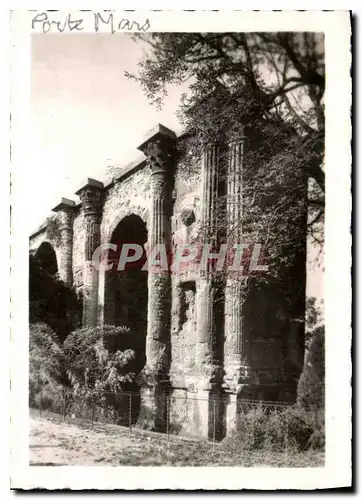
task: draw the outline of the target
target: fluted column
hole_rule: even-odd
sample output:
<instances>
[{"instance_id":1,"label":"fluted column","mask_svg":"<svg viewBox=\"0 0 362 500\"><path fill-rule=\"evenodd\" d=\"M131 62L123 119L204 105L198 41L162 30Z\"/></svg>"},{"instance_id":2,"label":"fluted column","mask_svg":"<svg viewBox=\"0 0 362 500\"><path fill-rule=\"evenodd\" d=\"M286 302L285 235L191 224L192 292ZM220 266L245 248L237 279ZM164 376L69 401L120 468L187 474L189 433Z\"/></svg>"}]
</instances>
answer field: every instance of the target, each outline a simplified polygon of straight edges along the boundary
<instances>
[{"instance_id":1,"label":"fluted column","mask_svg":"<svg viewBox=\"0 0 362 500\"><path fill-rule=\"evenodd\" d=\"M243 331L243 305L247 291L246 270L241 269L242 246L239 252L234 246L243 244L243 229L242 225L243 213L243 153L244 141L240 140L229 143L227 174L227 230L229 247L234 247L234 260L233 265L227 267L227 278L225 290L225 333L224 356L224 386L232 392L237 392L241 384L246 381L248 374L248 367L245 359Z\"/></svg>"},{"instance_id":2,"label":"fluted column","mask_svg":"<svg viewBox=\"0 0 362 500\"><path fill-rule=\"evenodd\" d=\"M169 270L152 265L150 256L165 258L169 258L171 246L171 230L172 196L174 161L174 147L176 135L170 130L160 125L151 131L147 139L139 148L146 156L151 172L151 208L148 257L150 265L148 271L148 318L146 348L146 367L144 371L146 385L150 388L151 392L143 398L151 417L150 427L162 429L164 425L164 398L169 379L169 373L171 358L170 332L171 310L171 278ZM160 251L158 257L156 248Z\"/></svg>"},{"instance_id":3,"label":"fluted column","mask_svg":"<svg viewBox=\"0 0 362 500\"><path fill-rule=\"evenodd\" d=\"M98 289L99 273L98 269L94 268L92 261L93 253L100 244L100 227L104 187L102 183L93 179L88 179L84 186L80 188L77 192L82 202L82 208L84 216L85 226L84 266L83 277L83 326L96 326L98 314Z\"/></svg>"},{"instance_id":4,"label":"fluted column","mask_svg":"<svg viewBox=\"0 0 362 500\"><path fill-rule=\"evenodd\" d=\"M181 310L183 306L184 295L182 287L182 283L175 275L172 280L172 296L171 319L171 350L172 364L170 370L170 381L173 386L180 387L185 378L185 374L183 370L183 364L179 362L181 357L183 362L182 354L180 356L180 348L179 335L182 328L181 314Z\"/></svg>"},{"instance_id":5,"label":"fluted column","mask_svg":"<svg viewBox=\"0 0 362 500\"><path fill-rule=\"evenodd\" d=\"M215 304L215 278L209 262L203 270L201 266L198 272L196 287L197 329L197 346L196 350L198 374L197 382L199 390L210 390L215 382L219 371L215 353L216 341ZM219 158L219 146L215 143L205 145L202 164L201 181L201 195L200 228L199 238L200 246L204 249L206 244L215 252L217 245L217 215L218 187L220 163Z\"/></svg>"},{"instance_id":6,"label":"fluted column","mask_svg":"<svg viewBox=\"0 0 362 500\"><path fill-rule=\"evenodd\" d=\"M60 278L62 279L67 286L71 287L73 284L73 273L72 269L73 263L73 227L75 212L75 202L66 198L62 198L61 202L52 210L57 213L58 213L60 225L59 227L61 242L59 269Z\"/></svg>"}]
</instances>

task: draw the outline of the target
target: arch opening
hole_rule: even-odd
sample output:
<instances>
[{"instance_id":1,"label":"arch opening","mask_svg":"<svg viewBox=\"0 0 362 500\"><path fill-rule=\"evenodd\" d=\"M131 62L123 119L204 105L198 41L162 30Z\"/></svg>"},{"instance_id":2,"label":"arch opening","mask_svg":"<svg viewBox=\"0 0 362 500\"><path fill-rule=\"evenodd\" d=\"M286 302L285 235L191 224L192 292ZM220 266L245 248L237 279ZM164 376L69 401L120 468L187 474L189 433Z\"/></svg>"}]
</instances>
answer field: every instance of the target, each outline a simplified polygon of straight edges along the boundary
<instances>
[{"instance_id":1,"label":"arch opening","mask_svg":"<svg viewBox=\"0 0 362 500\"><path fill-rule=\"evenodd\" d=\"M58 275L58 266L56 253L50 242L43 242L36 251L30 251L29 258L29 323L36 323L40 322L45 323L51 327L57 335L60 341L63 341L70 332L80 326L81 322L80 310L81 308L81 302L74 290L62 281Z\"/></svg>"},{"instance_id":2,"label":"arch opening","mask_svg":"<svg viewBox=\"0 0 362 500\"><path fill-rule=\"evenodd\" d=\"M35 253L34 257L38 262L44 272L48 273L49 275L54 276L58 273L58 265L57 260L56 253L52 245L48 242L43 242L38 248Z\"/></svg>"},{"instance_id":3,"label":"arch opening","mask_svg":"<svg viewBox=\"0 0 362 500\"><path fill-rule=\"evenodd\" d=\"M121 348L129 348L135 351L135 358L129 370L138 375L144 367L146 360L147 309L148 299L148 273L142 269L146 259L147 228L145 223L138 215L132 214L123 218L116 227L111 236L111 243L116 244L117 250L108 252L108 262L112 264L112 269L105 273L104 323L109 324L128 327L130 332ZM119 260L122 250L126 251L125 244L139 245L141 253L140 258L133 262L126 262L124 269L118 268ZM128 390L138 392L137 384L129 384ZM135 250L130 249L126 253L132 256Z\"/></svg>"}]
</instances>

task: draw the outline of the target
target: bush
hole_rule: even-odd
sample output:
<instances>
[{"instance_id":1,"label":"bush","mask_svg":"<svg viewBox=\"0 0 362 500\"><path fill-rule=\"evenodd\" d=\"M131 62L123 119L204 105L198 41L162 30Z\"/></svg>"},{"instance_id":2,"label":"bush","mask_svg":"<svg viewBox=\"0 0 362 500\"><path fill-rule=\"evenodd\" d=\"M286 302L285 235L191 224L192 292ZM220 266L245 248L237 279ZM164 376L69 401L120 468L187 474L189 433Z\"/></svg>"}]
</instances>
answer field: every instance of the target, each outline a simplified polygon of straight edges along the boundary
<instances>
[{"instance_id":1,"label":"bush","mask_svg":"<svg viewBox=\"0 0 362 500\"><path fill-rule=\"evenodd\" d=\"M273 408L262 406L250 409L238 417L237 428L232 435L225 440L225 444L239 450L248 450L281 451L286 449L301 452L313 447L313 449L322 449L324 446L324 424L316 428L314 415L307 412L296 406L281 408L277 407Z\"/></svg>"},{"instance_id":2,"label":"bush","mask_svg":"<svg viewBox=\"0 0 362 500\"><path fill-rule=\"evenodd\" d=\"M30 324L29 333L29 402L30 406L39 407L41 403L43 408L56 406L62 389L62 383L64 380L63 359L63 352L56 335L52 329L47 325L43 323Z\"/></svg>"},{"instance_id":3,"label":"bush","mask_svg":"<svg viewBox=\"0 0 362 500\"><path fill-rule=\"evenodd\" d=\"M287 408L285 412L285 421L287 436L286 443L289 448L299 451L304 451L308 449L311 437L314 431L312 418L309 414L304 412L297 407Z\"/></svg>"},{"instance_id":4,"label":"bush","mask_svg":"<svg viewBox=\"0 0 362 500\"><path fill-rule=\"evenodd\" d=\"M38 391L32 393L29 403L31 407L40 409L41 410L47 410L56 413L62 413L63 409L64 401L64 386L60 384L55 381L49 381L48 383L40 387Z\"/></svg>"},{"instance_id":5,"label":"bush","mask_svg":"<svg viewBox=\"0 0 362 500\"><path fill-rule=\"evenodd\" d=\"M314 450L324 450L325 448L325 434L324 430L320 429L317 429L312 435L309 443L309 447Z\"/></svg>"},{"instance_id":6,"label":"bush","mask_svg":"<svg viewBox=\"0 0 362 500\"><path fill-rule=\"evenodd\" d=\"M127 328L107 325L103 327L83 328L75 331L68 336L62 346L54 331L47 325L43 323L37 323L30 326L30 333L29 352L30 356L29 377L29 406L74 415L78 417L95 418L113 423L128 419L128 396L119 392L129 383L133 382L135 377L129 368L135 352L125 347L130 343L129 332Z\"/></svg>"},{"instance_id":7,"label":"bush","mask_svg":"<svg viewBox=\"0 0 362 500\"><path fill-rule=\"evenodd\" d=\"M298 387L298 392L297 399L298 405L307 410L313 410L324 406L325 390L325 337L324 326L320 326L315 329L312 337L310 347L306 355L303 371L299 380Z\"/></svg>"},{"instance_id":8,"label":"bush","mask_svg":"<svg viewBox=\"0 0 362 500\"><path fill-rule=\"evenodd\" d=\"M109 325L102 327L88 327L79 329L73 332L68 336L63 345L67 375L75 392L82 393L90 392L93 394L108 391L113 393L122 390L124 385L134 380L134 374L128 372L129 363L134 357L134 352L129 349L121 350L123 346L127 345L129 330L125 327L118 327Z\"/></svg>"}]
</instances>

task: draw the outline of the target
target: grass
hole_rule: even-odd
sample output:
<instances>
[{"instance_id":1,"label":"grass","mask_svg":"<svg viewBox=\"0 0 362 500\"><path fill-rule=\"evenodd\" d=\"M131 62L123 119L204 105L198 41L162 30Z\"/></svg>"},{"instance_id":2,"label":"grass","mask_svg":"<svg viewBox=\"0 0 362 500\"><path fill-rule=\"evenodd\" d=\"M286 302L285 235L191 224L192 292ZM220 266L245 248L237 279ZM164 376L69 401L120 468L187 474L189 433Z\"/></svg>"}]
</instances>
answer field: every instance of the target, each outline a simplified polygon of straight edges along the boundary
<instances>
[{"instance_id":1,"label":"grass","mask_svg":"<svg viewBox=\"0 0 362 500\"><path fill-rule=\"evenodd\" d=\"M303 453L272 452L254 451L236 452L226 448L221 444L214 444L201 441L181 439L173 436L168 439L165 435L141 431L133 429L131 433L125 428L114 425L96 424L92 430L89 425L73 424L36 416L30 416L30 465L51 465L64 466L68 465L137 466L226 466L259 467L324 467L324 456L322 452L310 451Z\"/></svg>"}]
</instances>

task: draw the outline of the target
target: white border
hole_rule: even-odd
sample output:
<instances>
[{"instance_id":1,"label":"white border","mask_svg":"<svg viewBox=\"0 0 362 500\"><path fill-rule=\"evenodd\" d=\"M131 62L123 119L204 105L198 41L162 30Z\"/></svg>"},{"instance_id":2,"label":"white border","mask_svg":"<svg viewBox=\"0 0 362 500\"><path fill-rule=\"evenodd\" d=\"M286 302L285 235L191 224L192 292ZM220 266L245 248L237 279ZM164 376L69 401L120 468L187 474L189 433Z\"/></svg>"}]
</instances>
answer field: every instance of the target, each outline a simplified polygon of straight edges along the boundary
<instances>
[{"instance_id":1,"label":"white border","mask_svg":"<svg viewBox=\"0 0 362 500\"><path fill-rule=\"evenodd\" d=\"M13 224L12 239L12 311L14 315L12 323L11 361L12 395L11 399L12 487L30 488L115 489L233 489L248 488L261 490L278 488L307 489L348 486L351 480L350 457L350 379L351 375L350 344L351 337L350 322L351 291L350 286L351 247L350 226L351 200L350 196L351 132L350 122L351 84L349 73L351 58L349 43L350 29L348 12L195 12L151 12L147 14L154 30L170 31L293 30L324 31L326 36L326 59L327 81L325 101L327 126L326 141L326 219L325 278L326 350L327 444L326 467L317 469L231 468L216 468L98 467L28 467L27 386L28 331L27 316L28 236L22 229L30 199L22 178L22 172L29 167L27 136L28 127L30 59L30 12L13 12L17 21L12 26L12 39L15 44L12 56L12 73L11 77L13 134L12 193ZM302 8L307 8L310 2L305 1ZM92 8L92 2L88 2L86 8ZM334 7L331 1L327 8Z\"/></svg>"}]
</instances>

